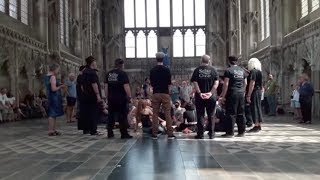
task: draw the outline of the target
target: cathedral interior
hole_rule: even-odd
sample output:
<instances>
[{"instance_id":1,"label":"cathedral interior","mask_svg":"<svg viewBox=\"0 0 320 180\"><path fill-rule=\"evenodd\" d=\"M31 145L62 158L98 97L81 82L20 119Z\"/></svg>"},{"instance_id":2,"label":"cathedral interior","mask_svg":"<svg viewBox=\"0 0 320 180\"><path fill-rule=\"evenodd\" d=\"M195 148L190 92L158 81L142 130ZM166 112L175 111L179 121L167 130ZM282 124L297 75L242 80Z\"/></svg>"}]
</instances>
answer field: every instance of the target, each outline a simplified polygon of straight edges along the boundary
<instances>
[{"instance_id":1,"label":"cathedral interior","mask_svg":"<svg viewBox=\"0 0 320 180\"><path fill-rule=\"evenodd\" d=\"M103 82L107 71L113 69L115 59L122 58L125 62L125 70L128 74L132 89L141 86L155 63L155 52L165 52L174 80L190 80L193 70L200 64L201 56L207 54L213 59L212 65L222 72L227 66L227 56L235 56L239 58L242 66L246 66L249 58L258 58L262 64L262 70L265 81L269 73L274 76L279 87L278 102L285 112L284 116L266 117L265 131L253 136L248 136L244 139L216 139L212 141L199 141L191 140L184 135L179 135L178 140L169 142L165 139L160 139L158 144L145 139L139 134L132 140L107 139L103 137L81 136L72 125L61 123L63 134L61 138L52 138L43 133L46 128L46 120L32 120L9 123L0 123L0 179L121 179L172 179L176 180L209 179L320 179L320 21L320 0L0 0L0 88L7 88L19 103L28 92L36 93L45 88L43 78L46 74L50 63L58 63L62 69L60 78L63 82L70 73L78 74L79 67L85 63L84 59L89 56L93 56L97 59L100 80ZM291 85L296 83L302 73L308 74L315 90L313 98L312 115L315 122L309 126L302 126L293 122L289 114L290 106Z\"/></svg>"}]
</instances>

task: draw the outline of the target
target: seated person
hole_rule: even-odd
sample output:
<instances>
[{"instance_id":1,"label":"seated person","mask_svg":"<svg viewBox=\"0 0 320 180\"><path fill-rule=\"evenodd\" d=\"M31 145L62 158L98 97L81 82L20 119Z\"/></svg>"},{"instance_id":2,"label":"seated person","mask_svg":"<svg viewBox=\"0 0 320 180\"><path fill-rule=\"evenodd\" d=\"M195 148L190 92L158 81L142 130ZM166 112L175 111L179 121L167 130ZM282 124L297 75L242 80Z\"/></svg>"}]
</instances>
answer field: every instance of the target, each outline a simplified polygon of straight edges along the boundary
<instances>
[{"instance_id":1,"label":"seated person","mask_svg":"<svg viewBox=\"0 0 320 180\"><path fill-rule=\"evenodd\" d=\"M100 103L100 118L98 122L98 123L105 124L107 123L109 111L108 113L108 106L106 102L104 101Z\"/></svg>"},{"instance_id":2,"label":"seated person","mask_svg":"<svg viewBox=\"0 0 320 180\"><path fill-rule=\"evenodd\" d=\"M186 110L184 110L186 109L181 107L181 102L178 100L177 100L174 105L175 106L174 109L174 115L175 119L173 120L176 120L172 123L177 126L178 126L182 123L184 122L183 115Z\"/></svg>"},{"instance_id":3,"label":"seated person","mask_svg":"<svg viewBox=\"0 0 320 180\"><path fill-rule=\"evenodd\" d=\"M138 99L134 99L133 102L133 106L132 106L130 111L128 115L128 120L130 128L131 128L135 129L136 132L135 126L136 124L136 117L137 109L139 101Z\"/></svg>"},{"instance_id":4,"label":"seated person","mask_svg":"<svg viewBox=\"0 0 320 180\"><path fill-rule=\"evenodd\" d=\"M213 118L213 119L215 123L215 132L225 132L226 122L226 117L225 110L222 105L218 102L217 102L215 110L215 114Z\"/></svg>"},{"instance_id":5,"label":"seated person","mask_svg":"<svg viewBox=\"0 0 320 180\"><path fill-rule=\"evenodd\" d=\"M187 103L185 107L185 112L183 114L183 121L176 129L177 131L181 131L186 134L193 133L191 132L196 131L196 126L195 126L197 121L196 117L195 106L191 103Z\"/></svg>"},{"instance_id":6,"label":"seated person","mask_svg":"<svg viewBox=\"0 0 320 180\"><path fill-rule=\"evenodd\" d=\"M139 100L138 105L136 112L136 125L135 129L136 131L139 127L139 123L143 124L142 125L142 129L144 133L152 133L152 117L153 113L151 109L147 106L147 101L142 99L143 100Z\"/></svg>"},{"instance_id":7,"label":"seated person","mask_svg":"<svg viewBox=\"0 0 320 180\"><path fill-rule=\"evenodd\" d=\"M7 89L3 88L4 89L1 89L0 106L0 112L2 121L13 121L15 120L14 116L13 105L15 100L11 95L9 99L8 97L7 94Z\"/></svg>"}]
</instances>

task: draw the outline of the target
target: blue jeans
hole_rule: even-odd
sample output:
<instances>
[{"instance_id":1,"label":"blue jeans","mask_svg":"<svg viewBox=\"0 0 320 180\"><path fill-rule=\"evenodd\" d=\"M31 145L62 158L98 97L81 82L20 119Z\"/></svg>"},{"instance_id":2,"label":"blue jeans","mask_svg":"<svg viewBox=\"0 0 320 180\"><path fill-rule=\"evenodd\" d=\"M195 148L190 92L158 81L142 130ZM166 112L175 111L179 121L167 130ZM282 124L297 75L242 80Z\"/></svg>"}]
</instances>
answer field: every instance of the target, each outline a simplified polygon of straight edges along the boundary
<instances>
[{"instance_id":1,"label":"blue jeans","mask_svg":"<svg viewBox=\"0 0 320 180\"><path fill-rule=\"evenodd\" d=\"M269 111L270 109L269 114L272 115L276 115L277 104L276 97L275 95L270 95L266 97L268 98L267 99L269 106Z\"/></svg>"}]
</instances>

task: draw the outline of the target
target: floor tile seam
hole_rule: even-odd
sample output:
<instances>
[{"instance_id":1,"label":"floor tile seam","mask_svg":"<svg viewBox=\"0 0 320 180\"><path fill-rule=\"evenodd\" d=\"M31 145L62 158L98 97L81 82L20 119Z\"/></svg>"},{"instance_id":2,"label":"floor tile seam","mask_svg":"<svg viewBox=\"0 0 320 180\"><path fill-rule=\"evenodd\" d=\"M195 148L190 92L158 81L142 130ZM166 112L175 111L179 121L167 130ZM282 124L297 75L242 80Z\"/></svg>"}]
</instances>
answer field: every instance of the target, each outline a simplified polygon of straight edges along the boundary
<instances>
[{"instance_id":1,"label":"floor tile seam","mask_svg":"<svg viewBox=\"0 0 320 180\"><path fill-rule=\"evenodd\" d=\"M112 173L117 166L128 152L132 149L133 146L137 143L138 139L142 138L143 137L139 137L139 138L134 140L135 142L131 144L130 148L126 151L118 161L116 165L112 168L111 173ZM105 174L100 172L105 168L101 168L90 180L94 180L97 175L100 174ZM120 149L128 143L130 142L128 140ZM111 157L114 158L119 151L118 152L114 154L115 155ZM110 162L109 160L108 164ZM110 175L109 173L108 177Z\"/></svg>"},{"instance_id":2,"label":"floor tile seam","mask_svg":"<svg viewBox=\"0 0 320 180\"><path fill-rule=\"evenodd\" d=\"M235 159L239 160L242 164L254 173L257 178L258 176L258 179L264 180L259 177L261 176L259 176L253 171L251 170L253 169L249 168L250 167L246 165L241 159L234 155L235 154L230 153L230 155L232 155ZM222 165L216 160L211 152L208 153L217 161L217 162L224 171L228 174L230 173L227 173ZM223 148L227 150L226 148L222 146ZM201 142L202 144L204 143L202 142Z\"/></svg>"},{"instance_id":3,"label":"floor tile seam","mask_svg":"<svg viewBox=\"0 0 320 180\"><path fill-rule=\"evenodd\" d=\"M45 159L41 160L43 161L39 161L35 164L34 164L31 166L24 169L19 170L12 174L4 178L1 179L5 180L19 173L28 168L33 167L39 165L44 162L44 161L48 159L49 158Z\"/></svg>"},{"instance_id":4,"label":"floor tile seam","mask_svg":"<svg viewBox=\"0 0 320 180\"><path fill-rule=\"evenodd\" d=\"M299 167L294 164L291 162L287 160L281 160L284 161L294 166L295 167L296 167L304 171L306 172L304 173L308 173L314 175L315 175L315 174L301 166L299 166ZM288 176L290 176L286 174L288 173L283 172ZM279 170L281 171L280 168Z\"/></svg>"},{"instance_id":5,"label":"floor tile seam","mask_svg":"<svg viewBox=\"0 0 320 180\"><path fill-rule=\"evenodd\" d=\"M56 167L65 162L68 162L68 159L71 159L72 157L77 155L78 154L80 153L75 153L74 155L66 159L65 159L58 164L44 172L42 174L35 178L33 179L36 179L47 173L52 169ZM83 162L82 163L82 164L73 170L69 172L65 172L67 173L62 177L65 177L69 175L77 169L83 164L90 160L92 158L89 158L89 159ZM96 156L95 155L99 152L97 152L95 153L90 157Z\"/></svg>"},{"instance_id":6,"label":"floor tile seam","mask_svg":"<svg viewBox=\"0 0 320 180\"><path fill-rule=\"evenodd\" d=\"M245 166L253 172L254 175L255 173L255 177L256 175L259 179L263 180L263 178L262 178L258 175L256 171L254 171L247 165L239 158L237 157L244 165ZM280 171L280 173L281 173L286 176L286 177L291 178L289 175L280 169L276 169ZM252 154L251 152L250 154Z\"/></svg>"}]
</instances>

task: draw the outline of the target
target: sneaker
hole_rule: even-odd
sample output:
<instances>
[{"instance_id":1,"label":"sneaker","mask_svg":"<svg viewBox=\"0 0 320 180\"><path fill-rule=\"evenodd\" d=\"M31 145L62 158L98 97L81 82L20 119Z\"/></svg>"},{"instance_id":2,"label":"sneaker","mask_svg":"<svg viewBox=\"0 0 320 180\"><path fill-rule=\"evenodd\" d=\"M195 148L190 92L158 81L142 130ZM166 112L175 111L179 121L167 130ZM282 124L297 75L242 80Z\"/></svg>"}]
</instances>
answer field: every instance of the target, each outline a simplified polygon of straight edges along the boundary
<instances>
[{"instance_id":1,"label":"sneaker","mask_svg":"<svg viewBox=\"0 0 320 180\"><path fill-rule=\"evenodd\" d=\"M236 137L244 137L245 135L246 134L242 133L235 136Z\"/></svg>"},{"instance_id":2,"label":"sneaker","mask_svg":"<svg viewBox=\"0 0 320 180\"><path fill-rule=\"evenodd\" d=\"M168 135L168 139L171 140L176 139L176 136L172 135Z\"/></svg>"},{"instance_id":3,"label":"sneaker","mask_svg":"<svg viewBox=\"0 0 320 180\"><path fill-rule=\"evenodd\" d=\"M152 135L152 139L157 140L158 138L158 136L156 135Z\"/></svg>"},{"instance_id":4,"label":"sneaker","mask_svg":"<svg viewBox=\"0 0 320 180\"><path fill-rule=\"evenodd\" d=\"M128 134L124 134L126 135L121 135L121 139L132 139L134 137Z\"/></svg>"},{"instance_id":5,"label":"sneaker","mask_svg":"<svg viewBox=\"0 0 320 180\"><path fill-rule=\"evenodd\" d=\"M221 136L221 137L226 138L233 138L234 135L230 134L224 134L222 135Z\"/></svg>"},{"instance_id":6,"label":"sneaker","mask_svg":"<svg viewBox=\"0 0 320 180\"><path fill-rule=\"evenodd\" d=\"M111 133L108 132L108 138L114 138L114 133L113 132Z\"/></svg>"},{"instance_id":7,"label":"sneaker","mask_svg":"<svg viewBox=\"0 0 320 180\"><path fill-rule=\"evenodd\" d=\"M197 135L193 138L198 139L203 139L205 137L202 135Z\"/></svg>"},{"instance_id":8,"label":"sneaker","mask_svg":"<svg viewBox=\"0 0 320 180\"><path fill-rule=\"evenodd\" d=\"M214 133L212 134L213 133L208 133L209 139L214 139L215 135Z\"/></svg>"},{"instance_id":9,"label":"sneaker","mask_svg":"<svg viewBox=\"0 0 320 180\"><path fill-rule=\"evenodd\" d=\"M253 124L247 124L245 125L249 128L253 126Z\"/></svg>"},{"instance_id":10,"label":"sneaker","mask_svg":"<svg viewBox=\"0 0 320 180\"><path fill-rule=\"evenodd\" d=\"M93 136L101 136L105 134L102 133L97 131L95 132L91 132L90 135Z\"/></svg>"},{"instance_id":11,"label":"sneaker","mask_svg":"<svg viewBox=\"0 0 320 180\"><path fill-rule=\"evenodd\" d=\"M256 133L260 131L259 127L258 126L254 126L253 128L248 131L248 133Z\"/></svg>"}]
</instances>

